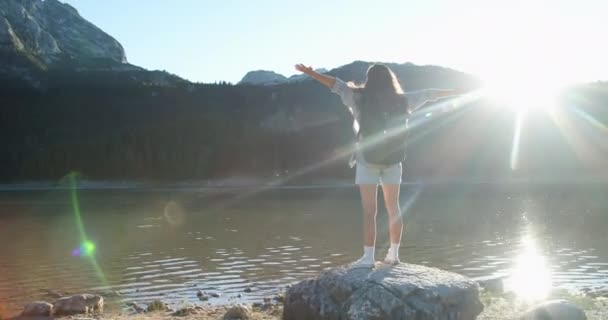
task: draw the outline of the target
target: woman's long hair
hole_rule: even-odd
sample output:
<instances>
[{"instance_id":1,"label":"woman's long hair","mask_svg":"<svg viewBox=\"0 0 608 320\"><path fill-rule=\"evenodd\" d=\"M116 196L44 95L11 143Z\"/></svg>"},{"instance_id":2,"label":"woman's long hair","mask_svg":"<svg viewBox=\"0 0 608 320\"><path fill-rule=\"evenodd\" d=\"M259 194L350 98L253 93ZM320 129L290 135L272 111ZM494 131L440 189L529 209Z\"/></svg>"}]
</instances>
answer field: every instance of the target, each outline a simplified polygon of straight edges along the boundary
<instances>
[{"instance_id":1,"label":"woman's long hair","mask_svg":"<svg viewBox=\"0 0 608 320\"><path fill-rule=\"evenodd\" d=\"M374 64L367 69L367 78L366 82L362 88L362 94L372 96L399 95L403 94L402 88L397 78L390 68L383 64Z\"/></svg>"},{"instance_id":2,"label":"woman's long hair","mask_svg":"<svg viewBox=\"0 0 608 320\"><path fill-rule=\"evenodd\" d=\"M397 119L405 113L409 113L406 99L405 99L402 88L395 74L385 64L374 64L367 70L367 79L364 85L356 88L357 95L360 119L356 131L359 136L374 136L380 133L378 123L378 119L391 120ZM373 143L364 145L363 149L372 154L383 154L387 152L387 148L392 148L399 143L404 143L406 131L404 130L391 131L390 136L385 136ZM407 127L407 118L403 118L403 122ZM384 128L384 133L386 133L387 128ZM388 152L392 155L392 150Z\"/></svg>"},{"instance_id":3,"label":"woman's long hair","mask_svg":"<svg viewBox=\"0 0 608 320\"><path fill-rule=\"evenodd\" d=\"M372 106L387 102L389 103L402 100L403 90L399 81L395 75L389 67L383 64L373 64L368 69L366 82L362 85L356 86L352 83L348 83L359 95L359 103L361 106L366 105Z\"/></svg>"}]
</instances>

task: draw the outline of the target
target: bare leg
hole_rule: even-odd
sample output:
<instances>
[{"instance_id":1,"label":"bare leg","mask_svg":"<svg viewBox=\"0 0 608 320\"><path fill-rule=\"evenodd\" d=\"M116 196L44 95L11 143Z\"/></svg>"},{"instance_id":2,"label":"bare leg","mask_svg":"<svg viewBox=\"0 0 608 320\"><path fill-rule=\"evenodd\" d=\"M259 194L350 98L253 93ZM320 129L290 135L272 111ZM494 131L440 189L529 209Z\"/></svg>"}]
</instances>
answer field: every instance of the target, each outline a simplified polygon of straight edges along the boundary
<instances>
[{"instance_id":1,"label":"bare leg","mask_svg":"<svg viewBox=\"0 0 608 320\"><path fill-rule=\"evenodd\" d=\"M389 233L391 245L388 256L389 260L393 260L398 261L398 251L401 240L403 227L402 214L399 203L400 184L388 184L386 185L382 185L385 203L388 215L389 225Z\"/></svg>"},{"instance_id":2,"label":"bare leg","mask_svg":"<svg viewBox=\"0 0 608 320\"><path fill-rule=\"evenodd\" d=\"M377 204L377 185L373 184L364 184L360 186L360 190L361 198L363 209L363 238L364 246L369 247L374 247L376 238L376 226Z\"/></svg>"}]
</instances>

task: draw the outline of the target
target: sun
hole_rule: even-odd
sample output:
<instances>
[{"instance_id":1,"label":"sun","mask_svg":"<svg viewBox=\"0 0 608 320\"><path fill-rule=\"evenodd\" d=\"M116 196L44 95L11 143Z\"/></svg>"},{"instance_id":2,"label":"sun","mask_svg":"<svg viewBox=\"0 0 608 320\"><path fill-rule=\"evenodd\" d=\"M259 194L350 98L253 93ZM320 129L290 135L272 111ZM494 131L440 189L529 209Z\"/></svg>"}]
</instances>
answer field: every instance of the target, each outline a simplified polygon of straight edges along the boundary
<instances>
[{"instance_id":1,"label":"sun","mask_svg":"<svg viewBox=\"0 0 608 320\"><path fill-rule=\"evenodd\" d=\"M481 95L494 101L498 104L518 112L545 110L550 109L556 106L559 94L565 85L566 81L562 81L553 77L549 74L543 74L535 71L532 67L528 68L522 68L517 71L497 69L483 77L483 86L481 90Z\"/></svg>"},{"instance_id":2,"label":"sun","mask_svg":"<svg viewBox=\"0 0 608 320\"><path fill-rule=\"evenodd\" d=\"M482 14L472 12L465 17L459 17L459 22L462 22L462 37L457 43L465 48L474 48L474 51L456 51L455 55L467 63L467 69L482 81L483 88L480 93L515 111L541 111L555 106L560 90L570 84L578 82L584 77L579 67L582 62L573 57L580 56L581 49L564 41L563 34L571 32L564 24L563 20L550 12L549 6L543 1L532 0L509 6L497 6L487 10Z\"/></svg>"}]
</instances>

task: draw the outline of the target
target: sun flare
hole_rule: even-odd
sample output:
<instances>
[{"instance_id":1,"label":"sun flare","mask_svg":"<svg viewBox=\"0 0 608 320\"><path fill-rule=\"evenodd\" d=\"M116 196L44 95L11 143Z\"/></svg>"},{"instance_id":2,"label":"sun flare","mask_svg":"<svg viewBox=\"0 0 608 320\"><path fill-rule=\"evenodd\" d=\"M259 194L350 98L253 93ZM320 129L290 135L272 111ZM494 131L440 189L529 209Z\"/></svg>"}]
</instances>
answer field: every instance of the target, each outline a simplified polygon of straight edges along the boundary
<instances>
[{"instance_id":1,"label":"sun flare","mask_svg":"<svg viewBox=\"0 0 608 320\"><path fill-rule=\"evenodd\" d=\"M565 86L563 82L552 79L529 74L521 74L517 76L510 76L507 74L498 73L483 80L484 85L481 91L482 95L499 104L517 111L522 111L545 110L552 108L556 105L559 92Z\"/></svg>"}]
</instances>

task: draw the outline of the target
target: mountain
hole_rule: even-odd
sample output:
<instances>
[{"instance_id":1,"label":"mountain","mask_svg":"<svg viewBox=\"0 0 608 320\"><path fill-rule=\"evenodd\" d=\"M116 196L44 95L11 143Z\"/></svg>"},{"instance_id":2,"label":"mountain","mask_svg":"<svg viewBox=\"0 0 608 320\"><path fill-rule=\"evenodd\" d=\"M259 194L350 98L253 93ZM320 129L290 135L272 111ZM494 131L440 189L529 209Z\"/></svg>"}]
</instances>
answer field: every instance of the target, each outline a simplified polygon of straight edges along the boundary
<instances>
[{"instance_id":1,"label":"mountain","mask_svg":"<svg viewBox=\"0 0 608 320\"><path fill-rule=\"evenodd\" d=\"M288 78L269 71L253 71L244 78L240 85L218 84L194 84L164 71L150 71L127 63L123 47L113 38L81 17L75 9L56 0L0 0L0 137L0 144L10 151L0 159L0 182L27 180L57 179L74 170L92 179L218 179L237 176L272 177L320 162L326 157L349 145L352 141L351 118L336 96L318 84L299 75ZM412 83L420 83L420 79L433 86L448 86L445 80L460 78L459 85L467 87L471 78L457 72L446 72L442 69L411 66ZM329 71L345 80L357 80L364 77L368 62L356 62ZM337 162L311 173L314 177L349 176L348 168Z\"/></svg>"},{"instance_id":2,"label":"mountain","mask_svg":"<svg viewBox=\"0 0 608 320\"><path fill-rule=\"evenodd\" d=\"M391 68L399 80L406 91L414 90L432 87L447 88L466 88L479 87L480 81L471 75L451 69L432 65L422 66L407 62L402 64L394 63L388 63L382 62ZM262 70L248 72L238 84L272 86L288 83L294 83L310 79L306 75L302 74L293 75L288 78L272 71ZM357 83L361 83L365 82L367 70L374 62L360 61L356 61L351 63L338 67L329 71L323 68L317 69L315 71L337 77L343 80Z\"/></svg>"},{"instance_id":3,"label":"mountain","mask_svg":"<svg viewBox=\"0 0 608 320\"><path fill-rule=\"evenodd\" d=\"M286 77L272 71L260 70L255 71L251 71L246 74L239 83L245 85L273 85L283 83L287 81Z\"/></svg>"},{"instance_id":4,"label":"mountain","mask_svg":"<svg viewBox=\"0 0 608 320\"><path fill-rule=\"evenodd\" d=\"M470 89L479 87L481 83L479 79L469 74L448 68L431 65L417 65L409 62L400 64L387 62L377 62L385 64L395 73L405 91L410 91L428 88ZM356 61L349 64L328 71L327 74L341 79L345 81L351 81L357 84L361 84L365 81L368 68L375 62L360 61Z\"/></svg>"},{"instance_id":5,"label":"mountain","mask_svg":"<svg viewBox=\"0 0 608 320\"><path fill-rule=\"evenodd\" d=\"M63 61L90 62L97 59L110 61L120 64L127 62L125 52L121 44L115 39L80 16L77 10L71 6L55 0L1 0L0 5L0 49L27 53L46 64L55 64Z\"/></svg>"},{"instance_id":6,"label":"mountain","mask_svg":"<svg viewBox=\"0 0 608 320\"><path fill-rule=\"evenodd\" d=\"M42 89L52 86L57 82L71 82L78 84L82 81L91 81L91 77L114 78L117 73L123 73L117 84L132 83L153 83L169 85L186 84L185 80L165 72L158 71L150 72L140 67L129 64L123 46L115 39L82 17L74 7L56 0L0 0L0 63L0 80L9 83L11 87L31 87Z\"/></svg>"},{"instance_id":7,"label":"mountain","mask_svg":"<svg viewBox=\"0 0 608 320\"><path fill-rule=\"evenodd\" d=\"M299 74L293 75L288 78L285 76L277 73L273 71L263 70L258 70L256 71L251 71L246 74L238 84L249 85L261 85L265 86L282 84L286 83L303 81L309 79L305 74ZM320 73L326 73L327 69L322 68L314 70Z\"/></svg>"},{"instance_id":8,"label":"mountain","mask_svg":"<svg viewBox=\"0 0 608 320\"><path fill-rule=\"evenodd\" d=\"M297 74L293 75L288 78L285 76L277 73L273 71L263 70L259 70L255 71L251 71L246 74L238 84L247 85L258 85L269 86L302 81L309 79L306 75L302 74ZM325 73L328 71L324 68L320 68L315 70L320 73Z\"/></svg>"},{"instance_id":9,"label":"mountain","mask_svg":"<svg viewBox=\"0 0 608 320\"><path fill-rule=\"evenodd\" d=\"M354 141L352 116L337 96L319 84L300 75L288 78L270 71L252 71L238 86L222 82L218 84L195 84L164 71L150 71L128 63L123 48L116 40L82 18L75 9L56 0L0 0L0 144L5 152L0 157L0 183L21 181L56 180L75 171L92 180L206 180L246 177L265 179L290 176L289 182L306 181L315 183L324 179L352 179L352 171L347 167L348 150ZM489 101L478 100L464 103L455 111L443 106L440 111L412 113L412 123L418 123L408 139L408 179L463 178L576 177L603 174L608 178L608 146L602 141L608 141L600 124L607 121L608 86L605 82L573 88L564 105L576 105L576 112L565 113L559 118L570 130L587 118L600 130L593 131L587 126L576 132L577 141L595 141L597 146L585 146L584 152L572 152L571 146L548 117L540 117L521 130L526 133L519 150L521 157L517 172L512 170L509 163L513 131L513 111L506 108L488 108ZM479 87L479 81L471 75L440 66L388 63L406 91L435 87L470 90ZM371 62L356 61L325 72L346 81L363 82ZM585 163L581 164L578 154L586 156Z\"/></svg>"},{"instance_id":10,"label":"mountain","mask_svg":"<svg viewBox=\"0 0 608 320\"><path fill-rule=\"evenodd\" d=\"M303 81L309 79L309 77L303 74L297 74L290 76L287 80L288 82L292 82ZM325 72L326 74L328 70L324 68L315 69L316 72L324 74Z\"/></svg>"}]
</instances>

